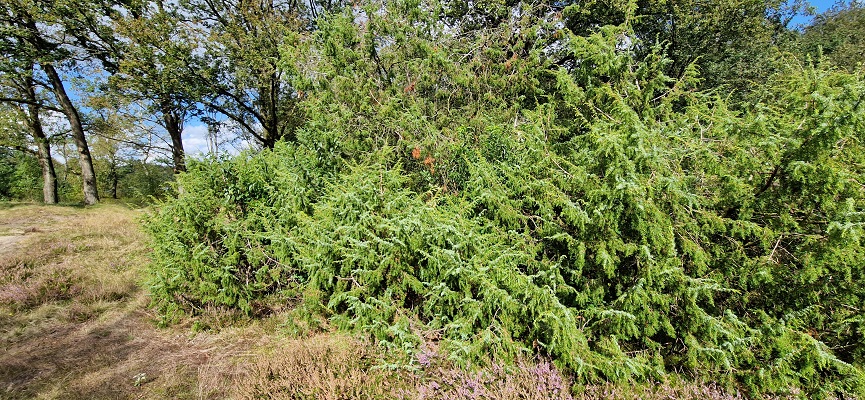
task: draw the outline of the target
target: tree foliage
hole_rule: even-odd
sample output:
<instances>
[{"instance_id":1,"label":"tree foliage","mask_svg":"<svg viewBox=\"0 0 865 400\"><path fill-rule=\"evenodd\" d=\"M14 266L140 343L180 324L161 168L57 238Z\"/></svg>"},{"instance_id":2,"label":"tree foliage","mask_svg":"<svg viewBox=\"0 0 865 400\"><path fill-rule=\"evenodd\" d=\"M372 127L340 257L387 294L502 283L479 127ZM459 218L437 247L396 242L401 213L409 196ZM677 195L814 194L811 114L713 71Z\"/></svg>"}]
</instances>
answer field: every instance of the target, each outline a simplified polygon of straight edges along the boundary
<instances>
[{"instance_id":1,"label":"tree foliage","mask_svg":"<svg viewBox=\"0 0 865 400\"><path fill-rule=\"evenodd\" d=\"M196 30L196 51L188 56L184 72L193 78L185 82L197 90L197 98L208 108L227 117L230 122L237 125L244 134L262 146L270 148L279 140L292 140L296 128L302 119L296 108L297 97L282 69L277 68L280 46L291 39L303 25L298 4L293 1L205 1L191 0L183 3L186 10L194 15L193 24L186 24L187 29Z\"/></svg>"},{"instance_id":2,"label":"tree foliage","mask_svg":"<svg viewBox=\"0 0 865 400\"><path fill-rule=\"evenodd\" d=\"M801 51L805 54L814 57L826 56L834 65L853 71L860 69L865 61L865 22L865 5L858 1L841 2L822 14L815 17L815 21L806 28L800 40Z\"/></svg>"},{"instance_id":3,"label":"tree foliage","mask_svg":"<svg viewBox=\"0 0 865 400\"><path fill-rule=\"evenodd\" d=\"M131 104L142 105L146 112L157 116L155 125L161 126L167 135L164 141L171 152L174 171L178 173L185 171L185 151L182 139L184 125L190 114L197 109L198 94L191 83L195 77L187 70L187 62L195 47L191 32L185 29L179 16L180 10L174 5L158 1L143 9L141 13L121 19L116 23L117 29L129 42L118 64L118 72L111 76L109 95L121 97Z\"/></svg>"}]
</instances>

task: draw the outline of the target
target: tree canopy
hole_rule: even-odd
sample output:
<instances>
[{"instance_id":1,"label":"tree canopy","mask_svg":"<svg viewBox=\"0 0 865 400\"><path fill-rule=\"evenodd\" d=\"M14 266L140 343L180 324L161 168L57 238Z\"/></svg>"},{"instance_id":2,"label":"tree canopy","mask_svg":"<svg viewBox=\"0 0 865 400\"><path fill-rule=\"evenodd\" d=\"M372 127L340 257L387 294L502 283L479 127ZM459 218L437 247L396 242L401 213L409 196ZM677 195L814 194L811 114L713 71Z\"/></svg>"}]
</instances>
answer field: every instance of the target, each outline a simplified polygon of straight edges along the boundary
<instances>
[{"instance_id":1,"label":"tree canopy","mask_svg":"<svg viewBox=\"0 0 865 400\"><path fill-rule=\"evenodd\" d=\"M853 71L860 69L865 61L865 22L865 5L860 2L853 1L848 3L840 3L820 15L816 16L814 22L806 27L801 41L802 51L812 57L826 56L834 65Z\"/></svg>"}]
</instances>

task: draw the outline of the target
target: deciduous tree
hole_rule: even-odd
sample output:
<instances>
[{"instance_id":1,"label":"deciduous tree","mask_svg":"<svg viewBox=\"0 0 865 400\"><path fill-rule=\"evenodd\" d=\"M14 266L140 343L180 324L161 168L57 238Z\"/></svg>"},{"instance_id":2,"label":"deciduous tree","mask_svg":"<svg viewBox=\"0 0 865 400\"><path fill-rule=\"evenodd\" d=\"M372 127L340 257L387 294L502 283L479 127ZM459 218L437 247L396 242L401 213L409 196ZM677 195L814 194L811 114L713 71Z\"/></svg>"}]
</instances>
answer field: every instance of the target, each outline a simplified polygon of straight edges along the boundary
<instances>
[{"instance_id":1,"label":"deciduous tree","mask_svg":"<svg viewBox=\"0 0 865 400\"><path fill-rule=\"evenodd\" d=\"M804 33L800 39L800 47L802 52L815 58L821 55L826 56L833 64L851 71L863 68L865 61L865 3L851 0L848 4L841 3L821 14L816 16L813 22L805 28Z\"/></svg>"}]
</instances>

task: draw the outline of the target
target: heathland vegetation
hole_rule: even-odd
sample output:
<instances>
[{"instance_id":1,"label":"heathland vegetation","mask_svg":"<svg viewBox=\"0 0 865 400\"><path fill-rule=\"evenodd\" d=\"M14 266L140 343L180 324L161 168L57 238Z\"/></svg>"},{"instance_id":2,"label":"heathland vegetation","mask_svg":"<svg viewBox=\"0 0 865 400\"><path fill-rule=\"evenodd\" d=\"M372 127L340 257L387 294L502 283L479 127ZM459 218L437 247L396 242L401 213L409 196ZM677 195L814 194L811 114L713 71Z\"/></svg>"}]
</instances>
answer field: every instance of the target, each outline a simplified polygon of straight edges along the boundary
<instances>
[{"instance_id":1,"label":"heathland vegetation","mask_svg":"<svg viewBox=\"0 0 865 400\"><path fill-rule=\"evenodd\" d=\"M309 353L248 377L245 395L293 398L339 396L358 398L508 398L530 392L541 398L639 391L655 382L680 395L844 398L865 396L865 218L865 68L865 10L860 3L840 3L804 27L790 28L791 18L807 9L802 3L746 0L681 1L425 2L296 3L230 1L130 2L52 2L3 0L3 136L6 197L39 196L48 204L62 198L96 204L99 190L154 201L142 218L149 245L145 285L158 324L214 333L234 324L277 324L268 329L330 350ZM213 141L233 133L250 147L239 153L187 158L181 138L184 121L193 117L210 124ZM68 136L79 150L55 161L49 150ZM304 378L299 374L310 364L336 364ZM63 85L80 85L78 97L70 100ZM67 171L60 180L53 171L55 162Z\"/></svg>"}]
</instances>

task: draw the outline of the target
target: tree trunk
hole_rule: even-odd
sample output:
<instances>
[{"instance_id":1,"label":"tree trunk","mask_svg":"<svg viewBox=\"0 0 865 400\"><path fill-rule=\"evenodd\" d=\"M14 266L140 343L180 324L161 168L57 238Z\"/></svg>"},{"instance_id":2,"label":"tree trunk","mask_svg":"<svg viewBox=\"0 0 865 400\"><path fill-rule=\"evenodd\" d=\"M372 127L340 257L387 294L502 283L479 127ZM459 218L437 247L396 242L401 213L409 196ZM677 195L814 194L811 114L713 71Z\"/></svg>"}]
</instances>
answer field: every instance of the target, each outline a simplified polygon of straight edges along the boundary
<instances>
[{"instance_id":1,"label":"tree trunk","mask_svg":"<svg viewBox=\"0 0 865 400\"><path fill-rule=\"evenodd\" d=\"M183 119L180 112L170 105L170 100L162 101L161 109L164 125L171 139L172 144L171 148L174 166L174 173L177 174L186 171L185 160L185 153L182 141Z\"/></svg>"},{"instance_id":2,"label":"tree trunk","mask_svg":"<svg viewBox=\"0 0 865 400\"><path fill-rule=\"evenodd\" d=\"M58 204L59 198L57 191L57 178L52 159L50 149L50 144L37 120L36 125L41 137L38 137L35 129L33 132L38 148L38 158L42 170L43 182L43 193L44 203L49 204Z\"/></svg>"},{"instance_id":3,"label":"tree trunk","mask_svg":"<svg viewBox=\"0 0 865 400\"><path fill-rule=\"evenodd\" d=\"M119 175L117 169L117 162L112 158L110 165L109 177L111 184L111 199L118 199L118 193Z\"/></svg>"},{"instance_id":4,"label":"tree trunk","mask_svg":"<svg viewBox=\"0 0 865 400\"><path fill-rule=\"evenodd\" d=\"M84 204L91 205L98 203L99 199L95 172L81 121L78 112L66 93L64 85L58 73L52 64L46 63L41 65L50 81L54 92L68 119L75 143L78 151L83 186Z\"/></svg>"},{"instance_id":5,"label":"tree trunk","mask_svg":"<svg viewBox=\"0 0 865 400\"><path fill-rule=\"evenodd\" d=\"M55 204L59 202L59 198L57 190L57 178L52 159L50 147L50 143L44 132L39 115L39 106L36 105L37 97L33 85L32 79L26 79L27 93L29 100L33 101L33 104L28 104L28 115L26 122L31 133L38 148L38 159L42 170L43 184L43 199L45 204Z\"/></svg>"}]
</instances>

